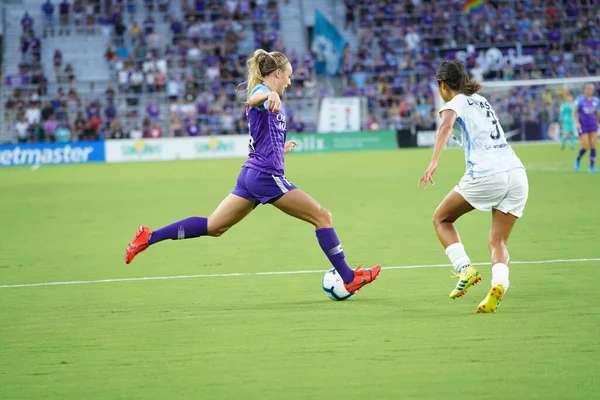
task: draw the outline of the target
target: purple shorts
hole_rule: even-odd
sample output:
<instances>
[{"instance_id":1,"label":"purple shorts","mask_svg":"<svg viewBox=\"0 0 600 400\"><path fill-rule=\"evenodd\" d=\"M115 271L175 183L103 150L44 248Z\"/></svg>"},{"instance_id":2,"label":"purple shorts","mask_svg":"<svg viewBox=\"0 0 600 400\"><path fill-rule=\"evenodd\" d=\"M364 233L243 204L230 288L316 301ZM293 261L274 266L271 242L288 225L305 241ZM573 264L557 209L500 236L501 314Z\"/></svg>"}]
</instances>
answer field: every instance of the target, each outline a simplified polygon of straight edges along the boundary
<instances>
[{"instance_id":1,"label":"purple shorts","mask_svg":"<svg viewBox=\"0 0 600 400\"><path fill-rule=\"evenodd\" d=\"M581 132L582 134L595 133L598 131L598 125L583 125L582 123L581 128Z\"/></svg>"},{"instance_id":2,"label":"purple shorts","mask_svg":"<svg viewBox=\"0 0 600 400\"><path fill-rule=\"evenodd\" d=\"M236 186L232 192L233 194L251 201L257 201L263 204L272 203L276 201L289 191L297 188L283 176L272 175L252 169L253 168L243 167L238 177Z\"/></svg>"}]
</instances>

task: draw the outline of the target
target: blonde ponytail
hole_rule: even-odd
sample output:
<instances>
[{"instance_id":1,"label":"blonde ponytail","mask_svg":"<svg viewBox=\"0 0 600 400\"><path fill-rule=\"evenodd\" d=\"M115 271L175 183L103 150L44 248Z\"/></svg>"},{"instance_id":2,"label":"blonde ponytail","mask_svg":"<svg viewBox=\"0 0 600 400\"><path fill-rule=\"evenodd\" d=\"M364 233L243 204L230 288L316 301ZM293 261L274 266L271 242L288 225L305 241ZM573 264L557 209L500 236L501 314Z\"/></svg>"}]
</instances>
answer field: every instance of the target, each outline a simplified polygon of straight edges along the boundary
<instances>
[{"instance_id":1,"label":"blonde ponytail","mask_svg":"<svg viewBox=\"0 0 600 400\"><path fill-rule=\"evenodd\" d=\"M238 86L238 90L244 90L243 87L244 83L246 84L245 90L247 91L247 100L252 92L252 91L256 86L262 83L265 77L283 67L288 62L288 58L282 53L275 51L270 53L262 49L257 49L252 56L246 62L247 81L239 85Z\"/></svg>"}]
</instances>

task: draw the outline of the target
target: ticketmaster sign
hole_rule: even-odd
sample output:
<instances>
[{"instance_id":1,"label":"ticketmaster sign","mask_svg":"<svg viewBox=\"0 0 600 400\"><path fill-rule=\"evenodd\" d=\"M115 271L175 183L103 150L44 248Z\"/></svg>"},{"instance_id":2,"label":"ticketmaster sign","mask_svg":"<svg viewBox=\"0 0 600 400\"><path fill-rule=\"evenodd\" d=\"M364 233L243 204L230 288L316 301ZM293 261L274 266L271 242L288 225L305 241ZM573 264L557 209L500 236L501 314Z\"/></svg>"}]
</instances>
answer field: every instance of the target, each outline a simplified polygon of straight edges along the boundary
<instances>
[{"instance_id":1,"label":"ticketmaster sign","mask_svg":"<svg viewBox=\"0 0 600 400\"><path fill-rule=\"evenodd\" d=\"M0 166L37 165L60 164L74 164L94 162L104 162L105 158L105 148L103 142L78 142L64 144L50 143L7 145L0 146Z\"/></svg>"}]
</instances>

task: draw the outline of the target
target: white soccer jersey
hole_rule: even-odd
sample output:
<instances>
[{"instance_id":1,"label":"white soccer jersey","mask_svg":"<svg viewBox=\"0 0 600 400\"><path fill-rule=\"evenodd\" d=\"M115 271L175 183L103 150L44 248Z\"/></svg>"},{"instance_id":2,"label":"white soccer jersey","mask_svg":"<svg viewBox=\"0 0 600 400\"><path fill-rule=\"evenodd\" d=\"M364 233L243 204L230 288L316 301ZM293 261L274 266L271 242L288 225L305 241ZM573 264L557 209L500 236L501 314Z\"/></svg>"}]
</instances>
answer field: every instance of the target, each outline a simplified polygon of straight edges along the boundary
<instances>
[{"instance_id":1,"label":"white soccer jersey","mask_svg":"<svg viewBox=\"0 0 600 400\"><path fill-rule=\"evenodd\" d=\"M524 167L506 140L503 129L496 117L495 111L483 96L476 94L469 96L458 94L441 108L440 112L448 109L456 112L457 118L453 128L453 137L462 147L465 154L466 164L466 175L475 178Z\"/></svg>"}]
</instances>

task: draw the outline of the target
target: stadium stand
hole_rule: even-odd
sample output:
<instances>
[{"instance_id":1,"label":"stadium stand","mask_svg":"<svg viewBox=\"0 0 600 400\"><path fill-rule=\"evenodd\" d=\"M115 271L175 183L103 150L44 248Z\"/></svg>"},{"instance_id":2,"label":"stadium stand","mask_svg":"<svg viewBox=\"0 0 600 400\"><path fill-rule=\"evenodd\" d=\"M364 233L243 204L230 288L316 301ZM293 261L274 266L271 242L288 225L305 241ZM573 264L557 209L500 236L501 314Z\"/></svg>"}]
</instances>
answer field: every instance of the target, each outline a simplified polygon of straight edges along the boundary
<instances>
[{"instance_id":1,"label":"stadium stand","mask_svg":"<svg viewBox=\"0 0 600 400\"><path fill-rule=\"evenodd\" d=\"M317 1L229 0L46 0L42 5L34 0L8 1L6 12L2 100L2 117L9 136L5 141L44 141L246 133L242 94L235 89L243 79L244 61L256 47L288 52L293 65L295 84L286 97L289 132L315 131L318 100L328 94L367 97L369 117L365 122L365 129L381 127L431 129L436 123L434 97L435 67L442 59L462 57L474 79L503 80L596 75L600 66L600 15L593 0L539 1L487 1L485 11L472 16L461 11L462 1L392 0L345 0L326 2L328 15L348 40L338 78L315 78L314 58L300 39L281 36L281 19L292 20L303 31L310 22L310 9L324 5ZM536 115L535 102L558 103L557 96L542 89L523 86L498 99L500 115L510 123L521 115L552 120L556 115ZM499 68L502 53L489 48L509 49L510 59ZM10 7L14 2L24 7Z\"/></svg>"}]
</instances>

